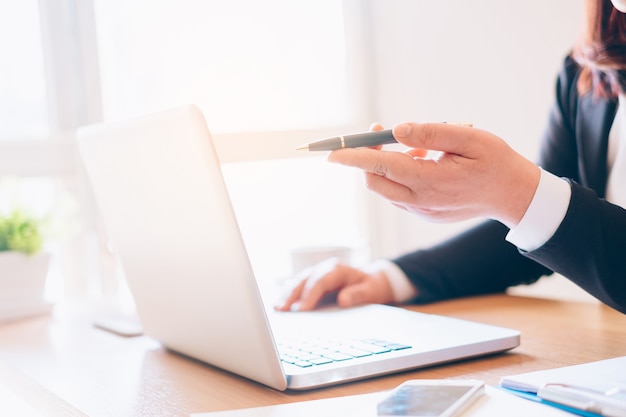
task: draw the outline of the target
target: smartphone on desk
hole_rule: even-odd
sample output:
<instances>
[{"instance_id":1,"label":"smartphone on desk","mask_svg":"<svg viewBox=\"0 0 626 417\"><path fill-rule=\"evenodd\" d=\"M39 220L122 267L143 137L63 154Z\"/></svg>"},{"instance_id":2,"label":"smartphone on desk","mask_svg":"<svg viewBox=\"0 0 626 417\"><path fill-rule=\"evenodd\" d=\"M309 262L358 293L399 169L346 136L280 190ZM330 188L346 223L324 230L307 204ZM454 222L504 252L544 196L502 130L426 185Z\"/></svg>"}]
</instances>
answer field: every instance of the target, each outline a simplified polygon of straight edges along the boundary
<instances>
[{"instance_id":1,"label":"smartphone on desk","mask_svg":"<svg viewBox=\"0 0 626 417\"><path fill-rule=\"evenodd\" d=\"M479 397L485 393L484 382L479 380L410 380L403 383L396 388L384 399L377 406L377 416L382 417L395 417L399 416L416 417L449 417L458 416Z\"/></svg>"}]
</instances>

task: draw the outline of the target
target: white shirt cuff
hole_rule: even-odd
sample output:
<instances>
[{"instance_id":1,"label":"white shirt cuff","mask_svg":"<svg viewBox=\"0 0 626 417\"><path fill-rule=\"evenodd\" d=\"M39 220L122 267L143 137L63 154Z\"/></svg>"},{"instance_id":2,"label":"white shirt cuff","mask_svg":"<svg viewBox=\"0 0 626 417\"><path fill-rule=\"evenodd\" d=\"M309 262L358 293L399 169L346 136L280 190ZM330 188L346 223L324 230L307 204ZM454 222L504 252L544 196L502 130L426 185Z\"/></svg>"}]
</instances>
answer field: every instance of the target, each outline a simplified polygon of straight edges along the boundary
<instances>
[{"instance_id":1,"label":"white shirt cuff","mask_svg":"<svg viewBox=\"0 0 626 417\"><path fill-rule=\"evenodd\" d=\"M363 268L364 271L371 273L381 272L385 274L391 287L394 298L394 302L398 303L402 303L410 300L416 296L417 292L405 273L393 262L386 260L377 260Z\"/></svg>"},{"instance_id":2,"label":"white shirt cuff","mask_svg":"<svg viewBox=\"0 0 626 417\"><path fill-rule=\"evenodd\" d=\"M507 234L506 240L525 251L532 251L539 248L552 237L565 217L570 203L571 193L570 185L564 180L546 171L541 169L540 181L530 204L520 223Z\"/></svg>"}]
</instances>

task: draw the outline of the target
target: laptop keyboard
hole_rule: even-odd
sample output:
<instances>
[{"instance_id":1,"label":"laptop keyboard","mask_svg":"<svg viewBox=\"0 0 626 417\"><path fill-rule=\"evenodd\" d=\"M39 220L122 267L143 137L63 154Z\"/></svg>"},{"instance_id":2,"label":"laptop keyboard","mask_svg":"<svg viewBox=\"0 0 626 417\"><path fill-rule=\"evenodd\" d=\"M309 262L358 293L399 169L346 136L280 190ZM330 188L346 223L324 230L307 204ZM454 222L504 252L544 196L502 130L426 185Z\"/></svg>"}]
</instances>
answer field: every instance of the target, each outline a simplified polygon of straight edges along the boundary
<instances>
[{"instance_id":1,"label":"laptop keyboard","mask_svg":"<svg viewBox=\"0 0 626 417\"><path fill-rule=\"evenodd\" d=\"M278 343L278 348L281 361L305 368L364 357L383 354L395 351L411 348L409 345L378 339L348 340L336 341L321 339L305 340L299 339L296 341L291 341Z\"/></svg>"}]
</instances>

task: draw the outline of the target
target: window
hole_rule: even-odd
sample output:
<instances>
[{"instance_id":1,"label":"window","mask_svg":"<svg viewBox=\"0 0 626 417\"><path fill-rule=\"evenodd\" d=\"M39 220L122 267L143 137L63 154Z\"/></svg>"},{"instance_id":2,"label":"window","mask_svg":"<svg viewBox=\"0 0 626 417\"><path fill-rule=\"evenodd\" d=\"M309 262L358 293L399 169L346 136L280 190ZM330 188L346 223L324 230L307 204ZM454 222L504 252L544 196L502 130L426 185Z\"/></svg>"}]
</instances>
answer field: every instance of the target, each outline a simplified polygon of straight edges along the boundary
<instances>
[{"instance_id":1,"label":"window","mask_svg":"<svg viewBox=\"0 0 626 417\"><path fill-rule=\"evenodd\" d=\"M256 271L264 275L283 276L289 273L289 251L296 246L343 244L366 246L354 180L359 174L328 165L323 156L294 151L299 144L330 135L365 129L370 121L364 99L368 67L362 64L361 2L350 0L324 0L309 2L235 0L231 1L199 0L24 0L0 17L0 45L8 54L0 63L0 108L6 116L0 128L0 177L24 177L21 188L40 210L65 204L68 199L80 204L75 220L81 222L79 233L56 252L57 288L71 295L113 293L120 287L118 263L99 229L99 223L75 157L73 130L82 125L129 118L193 102L202 108L218 148L228 186ZM267 235L277 236L268 246ZM6 197L0 189L0 202Z\"/></svg>"},{"instance_id":2,"label":"window","mask_svg":"<svg viewBox=\"0 0 626 417\"><path fill-rule=\"evenodd\" d=\"M228 132L311 129L327 126L344 125L350 117L345 79L345 47L342 2L335 0L321 0L313 2L295 2L287 0L272 0L261 2L252 0L210 1L193 0L161 1L141 0L127 1L95 0L95 7L105 120L125 118L178 105L193 103L200 105L213 133Z\"/></svg>"}]
</instances>

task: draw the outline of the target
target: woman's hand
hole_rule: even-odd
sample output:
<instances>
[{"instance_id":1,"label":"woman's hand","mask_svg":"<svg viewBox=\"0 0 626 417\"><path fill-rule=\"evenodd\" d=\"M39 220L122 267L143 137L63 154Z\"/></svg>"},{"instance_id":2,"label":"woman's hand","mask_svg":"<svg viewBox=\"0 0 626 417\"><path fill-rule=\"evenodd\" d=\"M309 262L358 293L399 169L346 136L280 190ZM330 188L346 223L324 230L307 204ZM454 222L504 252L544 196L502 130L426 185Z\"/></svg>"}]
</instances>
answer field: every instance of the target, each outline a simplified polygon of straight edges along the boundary
<instances>
[{"instance_id":1,"label":"woman's hand","mask_svg":"<svg viewBox=\"0 0 626 417\"><path fill-rule=\"evenodd\" d=\"M511 229L517 225L525 213L533 197L540 178L540 168L510 148L501 138L483 130L449 124L427 124L405 123L394 126L393 133L397 141L411 148L406 153L367 148L334 150L328 157L329 161L361 169L365 172L367 187L399 207L436 222L455 222L477 217L487 217L500 221ZM441 151L441 156L436 159L423 159L424 150Z\"/></svg>"},{"instance_id":2,"label":"woman's hand","mask_svg":"<svg viewBox=\"0 0 626 417\"><path fill-rule=\"evenodd\" d=\"M381 272L369 273L337 262L331 259L306 270L294 279L295 285L287 291L286 297L274 307L279 311L308 311L314 309L326 298L330 295L336 295L336 303L341 307L350 307L363 304L374 303L389 303L393 301L393 295L391 287L385 274Z\"/></svg>"}]
</instances>

